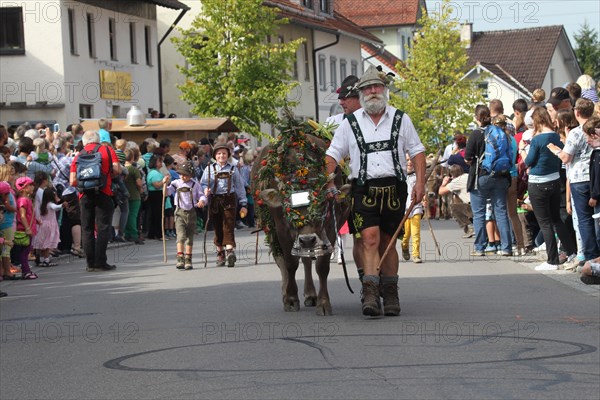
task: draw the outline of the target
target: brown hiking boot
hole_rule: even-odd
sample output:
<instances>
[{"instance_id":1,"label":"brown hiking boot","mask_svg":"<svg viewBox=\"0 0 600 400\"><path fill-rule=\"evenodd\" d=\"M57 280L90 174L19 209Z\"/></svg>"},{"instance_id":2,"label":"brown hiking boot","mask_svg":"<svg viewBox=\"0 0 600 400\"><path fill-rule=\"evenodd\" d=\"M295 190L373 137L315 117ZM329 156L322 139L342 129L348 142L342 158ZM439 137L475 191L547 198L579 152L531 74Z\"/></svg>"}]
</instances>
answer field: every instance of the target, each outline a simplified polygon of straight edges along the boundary
<instances>
[{"instance_id":1,"label":"brown hiking boot","mask_svg":"<svg viewBox=\"0 0 600 400\"><path fill-rule=\"evenodd\" d=\"M183 270L184 268L184 259L183 254L177 254L176 263L176 269Z\"/></svg>"},{"instance_id":2,"label":"brown hiking boot","mask_svg":"<svg viewBox=\"0 0 600 400\"><path fill-rule=\"evenodd\" d=\"M381 290L381 294L383 299L384 316L398 316L401 310L399 302L398 291L397 283L385 283L380 286Z\"/></svg>"},{"instance_id":3,"label":"brown hiking boot","mask_svg":"<svg viewBox=\"0 0 600 400\"><path fill-rule=\"evenodd\" d=\"M371 281L363 282L362 291L362 311L363 315L370 316L381 316L381 309L379 297L379 292L378 285Z\"/></svg>"},{"instance_id":4,"label":"brown hiking boot","mask_svg":"<svg viewBox=\"0 0 600 400\"><path fill-rule=\"evenodd\" d=\"M219 266L224 266L225 264L225 250L222 250L217 252L217 261L216 265Z\"/></svg>"},{"instance_id":5,"label":"brown hiking boot","mask_svg":"<svg viewBox=\"0 0 600 400\"><path fill-rule=\"evenodd\" d=\"M185 270L189 270L193 269L192 259L192 255L190 254L186 254L184 258L184 268Z\"/></svg>"}]
</instances>

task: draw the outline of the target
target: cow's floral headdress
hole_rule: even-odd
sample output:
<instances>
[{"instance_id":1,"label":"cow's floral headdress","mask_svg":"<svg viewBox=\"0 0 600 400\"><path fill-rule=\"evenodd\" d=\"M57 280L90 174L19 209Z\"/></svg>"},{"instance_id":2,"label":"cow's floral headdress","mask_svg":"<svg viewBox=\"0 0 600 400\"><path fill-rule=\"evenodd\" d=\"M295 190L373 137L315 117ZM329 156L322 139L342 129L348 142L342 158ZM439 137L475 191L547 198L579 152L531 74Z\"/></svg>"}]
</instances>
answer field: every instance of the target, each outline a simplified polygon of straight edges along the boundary
<instances>
[{"instance_id":1,"label":"cow's floral headdress","mask_svg":"<svg viewBox=\"0 0 600 400\"><path fill-rule=\"evenodd\" d=\"M311 135L316 131L309 123L301 123L290 117L282 128L276 142L271 144L265 156L260 162L260 168L254 177L256 190L254 194L258 218L260 226L266 235L266 242L275 256L281 253L280 244L275 242L272 232L276 227L268 207L259 196L262 189L270 187L275 183L282 200L283 214L290 225L296 228L301 228L306 224L324 219L324 205L326 201L326 193L325 188L328 178L325 166L325 153L326 147L318 144L319 139ZM291 194L301 191L309 191L308 206L301 208L292 207ZM290 162L290 157L295 157L294 162Z\"/></svg>"}]
</instances>

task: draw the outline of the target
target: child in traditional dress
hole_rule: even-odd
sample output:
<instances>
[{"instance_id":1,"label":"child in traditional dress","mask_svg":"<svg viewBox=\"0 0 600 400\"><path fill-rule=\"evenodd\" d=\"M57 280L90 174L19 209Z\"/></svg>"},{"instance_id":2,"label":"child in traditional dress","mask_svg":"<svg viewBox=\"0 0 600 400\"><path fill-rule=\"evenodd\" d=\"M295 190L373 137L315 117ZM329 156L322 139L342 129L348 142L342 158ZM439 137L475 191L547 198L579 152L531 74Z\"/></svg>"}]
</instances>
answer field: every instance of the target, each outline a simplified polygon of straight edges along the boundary
<instances>
[{"instance_id":1,"label":"child in traditional dress","mask_svg":"<svg viewBox=\"0 0 600 400\"><path fill-rule=\"evenodd\" d=\"M33 240L33 248L40 251L40 267L46 267L55 266L58 264L50 262L50 249L56 249L60 240L60 233L56 213L62 208L64 203L58 204L60 200L54 188L47 188L43 190L42 202L40 206L39 215L41 223L37 233Z\"/></svg>"},{"instance_id":2,"label":"child in traditional dress","mask_svg":"<svg viewBox=\"0 0 600 400\"><path fill-rule=\"evenodd\" d=\"M246 193L239 169L234 166L229 160L232 156L230 147L225 143L214 146L213 153L216 162L208 165L202 175L200 183L206 197L210 199L209 214L215 231L214 242L217 249L217 266L223 266L234 267L236 261L235 248L236 243L234 233L237 205L241 206L239 215L244 218L247 213L247 204Z\"/></svg>"},{"instance_id":3,"label":"child in traditional dress","mask_svg":"<svg viewBox=\"0 0 600 400\"><path fill-rule=\"evenodd\" d=\"M402 239L402 252L404 260L408 261L410 259L409 244L412 236L412 257L414 263L422 263L422 259L420 257L420 231L421 220L424 212L423 205L419 201L413 208L404 225L404 235ZM407 192L411 193L416 183L416 176L414 173L412 162L408 156L407 158ZM407 199L406 207L406 211L408 213L411 202L410 195Z\"/></svg>"},{"instance_id":4,"label":"child in traditional dress","mask_svg":"<svg viewBox=\"0 0 600 400\"><path fill-rule=\"evenodd\" d=\"M193 269L192 258L192 249L194 236L196 229L196 216L195 207L203 208L206 203L206 198L202 192L201 186L193 177L195 174L195 168L191 162L187 162L178 166L177 171L180 177L172 181L167 188L167 196L174 194L175 216L175 222L177 254L177 259L176 268L180 270L189 270ZM184 253L184 245L185 247L185 256Z\"/></svg>"}]
</instances>

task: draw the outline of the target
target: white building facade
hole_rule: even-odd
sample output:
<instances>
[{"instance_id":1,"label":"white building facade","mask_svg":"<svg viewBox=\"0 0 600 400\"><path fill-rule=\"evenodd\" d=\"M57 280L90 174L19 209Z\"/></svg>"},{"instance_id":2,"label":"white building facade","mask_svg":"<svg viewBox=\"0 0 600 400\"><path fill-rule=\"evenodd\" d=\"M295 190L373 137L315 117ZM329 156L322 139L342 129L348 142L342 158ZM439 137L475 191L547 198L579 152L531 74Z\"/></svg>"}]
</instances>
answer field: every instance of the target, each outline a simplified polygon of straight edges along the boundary
<instances>
[{"instance_id":1,"label":"white building facade","mask_svg":"<svg viewBox=\"0 0 600 400\"><path fill-rule=\"evenodd\" d=\"M157 35L156 10L161 1L78 0L18 1L0 0L0 15L6 23L0 39L0 77L1 87L0 110L0 123L8 126L25 121L57 121L63 128L68 124L78 122L80 118L124 117L132 105L138 105L143 110L159 108L157 53L156 55ZM168 1L170 5L176 7L177 2Z\"/></svg>"},{"instance_id":2,"label":"white building facade","mask_svg":"<svg viewBox=\"0 0 600 400\"><path fill-rule=\"evenodd\" d=\"M362 40L379 45L381 41L334 11L334 0L320 1L290 0L265 1L265 5L279 8L281 15L289 19L290 23L282 27L273 40L287 42L304 37L304 43L299 46L294 67L294 79L300 84L289 94L288 99L299 102L293 110L297 117L314 119L323 122L332 113L338 113L337 89L345 77L351 74L359 76L363 73L360 45ZM191 117L189 105L180 99L181 94L177 86L184 82L184 78L175 65L185 65L186 61L175 49L171 41L166 40L161 47L163 94L163 112L167 114L174 113L179 117ZM158 15L158 32L159 38L168 30L177 16L177 12L173 10L161 9ZM191 0L183 1L191 9L178 23L179 28L188 29L196 15L202 12L200 2ZM266 133L273 133L273 127L263 125L262 130ZM170 36L180 35L176 29Z\"/></svg>"}]
</instances>

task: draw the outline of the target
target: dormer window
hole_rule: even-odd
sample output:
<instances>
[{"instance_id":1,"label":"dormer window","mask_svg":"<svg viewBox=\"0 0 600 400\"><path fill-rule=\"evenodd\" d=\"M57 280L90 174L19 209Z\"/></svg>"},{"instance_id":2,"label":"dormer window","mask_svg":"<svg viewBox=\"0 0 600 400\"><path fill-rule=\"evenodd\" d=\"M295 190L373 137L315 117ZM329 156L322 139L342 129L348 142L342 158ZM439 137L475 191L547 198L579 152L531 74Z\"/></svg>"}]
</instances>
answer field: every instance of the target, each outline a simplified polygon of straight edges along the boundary
<instances>
[{"instance_id":1,"label":"dormer window","mask_svg":"<svg viewBox=\"0 0 600 400\"><path fill-rule=\"evenodd\" d=\"M330 0L319 0L320 2L320 7L319 9L321 13L324 13L329 14L330 12Z\"/></svg>"},{"instance_id":2,"label":"dormer window","mask_svg":"<svg viewBox=\"0 0 600 400\"><path fill-rule=\"evenodd\" d=\"M302 0L302 5L306 8L313 9L313 0Z\"/></svg>"}]
</instances>

